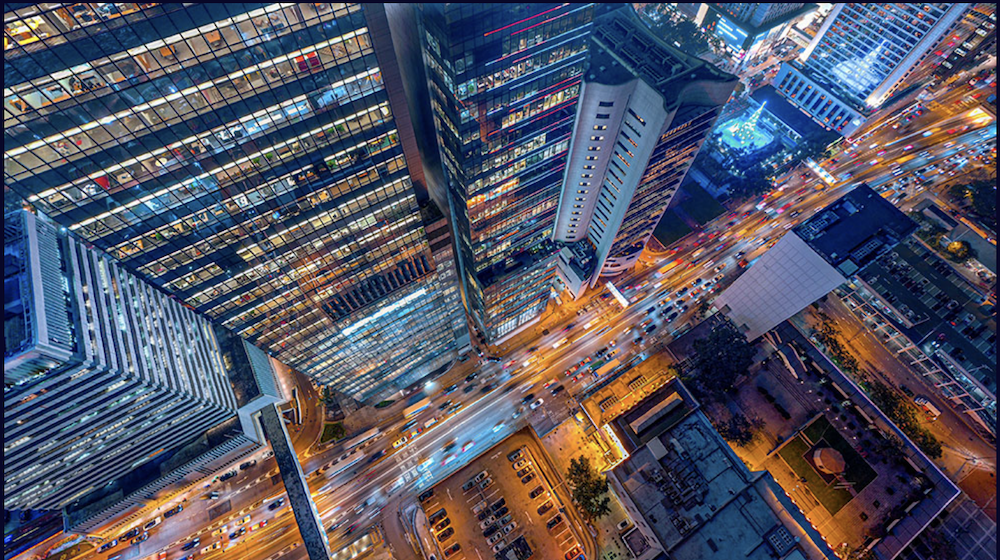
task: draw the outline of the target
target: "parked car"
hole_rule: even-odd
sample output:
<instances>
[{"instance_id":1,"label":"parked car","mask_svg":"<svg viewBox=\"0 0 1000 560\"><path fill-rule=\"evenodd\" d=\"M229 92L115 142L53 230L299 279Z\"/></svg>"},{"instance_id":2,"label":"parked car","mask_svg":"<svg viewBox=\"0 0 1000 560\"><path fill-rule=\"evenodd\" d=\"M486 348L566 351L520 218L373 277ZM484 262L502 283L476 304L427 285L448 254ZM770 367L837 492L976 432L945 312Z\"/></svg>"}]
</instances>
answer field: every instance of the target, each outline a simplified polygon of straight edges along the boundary
<instances>
[{"instance_id":1,"label":"parked car","mask_svg":"<svg viewBox=\"0 0 1000 560\"><path fill-rule=\"evenodd\" d=\"M443 530L451 524L450 518L446 518L440 522L436 525L435 526L435 530L439 532Z\"/></svg>"},{"instance_id":2,"label":"parked car","mask_svg":"<svg viewBox=\"0 0 1000 560\"><path fill-rule=\"evenodd\" d=\"M142 534L138 536L131 540L131 545L137 545L143 542L149 538L149 536L148 532L143 532Z\"/></svg>"},{"instance_id":3,"label":"parked car","mask_svg":"<svg viewBox=\"0 0 1000 560\"><path fill-rule=\"evenodd\" d=\"M522 484L527 484L533 480L534 479L534 475L533 474L529 474L522 478L521 479Z\"/></svg>"},{"instance_id":4,"label":"parked car","mask_svg":"<svg viewBox=\"0 0 1000 560\"><path fill-rule=\"evenodd\" d=\"M162 522L162 518L158 516L154 519L149 521L143 527L143 531L147 531L157 526Z\"/></svg>"},{"instance_id":5,"label":"parked car","mask_svg":"<svg viewBox=\"0 0 1000 560\"><path fill-rule=\"evenodd\" d=\"M129 540L139 535L140 531L139 527L134 527L120 536L118 540L121 541Z\"/></svg>"},{"instance_id":6,"label":"parked car","mask_svg":"<svg viewBox=\"0 0 1000 560\"><path fill-rule=\"evenodd\" d=\"M563 521L561 515L556 515L547 522L546 525L547 529L551 530L558 525Z\"/></svg>"},{"instance_id":7,"label":"parked car","mask_svg":"<svg viewBox=\"0 0 1000 560\"><path fill-rule=\"evenodd\" d=\"M507 457L510 462L514 462L521 458L523 454L521 450L519 449L507 455Z\"/></svg>"},{"instance_id":8,"label":"parked car","mask_svg":"<svg viewBox=\"0 0 1000 560\"><path fill-rule=\"evenodd\" d=\"M423 493L418 496L419 503L423 503L430 499L430 498L434 496L434 491L431 489Z\"/></svg>"},{"instance_id":9,"label":"parked car","mask_svg":"<svg viewBox=\"0 0 1000 560\"><path fill-rule=\"evenodd\" d=\"M539 485L529 493L529 497L532 499L537 498L537 497L545 492L543 486Z\"/></svg>"},{"instance_id":10,"label":"parked car","mask_svg":"<svg viewBox=\"0 0 1000 560\"><path fill-rule=\"evenodd\" d=\"M537 508L537 512L540 516L550 510L553 506L552 500L548 500Z\"/></svg>"},{"instance_id":11,"label":"parked car","mask_svg":"<svg viewBox=\"0 0 1000 560\"><path fill-rule=\"evenodd\" d=\"M178 504L175 508L174 508L164 513L164 518L169 518L183 511L183 505Z\"/></svg>"},{"instance_id":12,"label":"parked car","mask_svg":"<svg viewBox=\"0 0 1000 560\"><path fill-rule=\"evenodd\" d=\"M255 466L257 462L256 460L251 460L253 461L248 461L241 464L239 468L241 470L246 470Z\"/></svg>"},{"instance_id":13,"label":"parked car","mask_svg":"<svg viewBox=\"0 0 1000 560\"><path fill-rule=\"evenodd\" d=\"M455 543L446 549L445 548L444 554L446 558L451 556L458 552L461 548L459 543Z\"/></svg>"},{"instance_id":14,"label":"parked car","mask_svg":"<svg viewBox=\"0 0 1000 560\"><path fill-rule=\"evenodd\" d=\"M234 470L226 473L225 473L218 478L220 482L228 480L236 476L237 476L238 472Z\"/></svg>"},{"instance_id":15,"label":"parked car","mask_svg":"<svg viewBox=\"0 0 1000 560\"><path fill-rule=\"evenodd\" d=\"M438 534L437 538L440 542L444 542L454 534L454 528L450 527L444 531Z\"/></svg>"}]
</instances>

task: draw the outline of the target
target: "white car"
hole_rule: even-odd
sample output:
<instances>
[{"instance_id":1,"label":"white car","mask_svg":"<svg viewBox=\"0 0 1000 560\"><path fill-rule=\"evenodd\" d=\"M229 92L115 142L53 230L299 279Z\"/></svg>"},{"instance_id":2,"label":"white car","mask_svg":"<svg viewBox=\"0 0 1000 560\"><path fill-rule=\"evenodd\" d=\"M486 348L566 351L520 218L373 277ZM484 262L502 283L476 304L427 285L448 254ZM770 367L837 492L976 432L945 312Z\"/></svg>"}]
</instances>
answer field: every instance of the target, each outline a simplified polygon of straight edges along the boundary
<instances>
[{"instance_id":1,"label":"white car","mask_svg":"<svg viewBox=\"0 0 1000 560\"><path fill-rule=\"evenodd\" d=\"M500 422L493 427L493 432L498 432L502 430L505 426L505 422Z\"/></svg>"},{"instance_id":2,"label":"white car","mask_svg":"<svg viewBox=\"0 0 1000 560\"><path fill-rule=\"evenodd\" d=\"M535 410L541 406L544 402L544 400L542 399L538 399L530 405L531 410Z\"/></svg>"}]
</instances>

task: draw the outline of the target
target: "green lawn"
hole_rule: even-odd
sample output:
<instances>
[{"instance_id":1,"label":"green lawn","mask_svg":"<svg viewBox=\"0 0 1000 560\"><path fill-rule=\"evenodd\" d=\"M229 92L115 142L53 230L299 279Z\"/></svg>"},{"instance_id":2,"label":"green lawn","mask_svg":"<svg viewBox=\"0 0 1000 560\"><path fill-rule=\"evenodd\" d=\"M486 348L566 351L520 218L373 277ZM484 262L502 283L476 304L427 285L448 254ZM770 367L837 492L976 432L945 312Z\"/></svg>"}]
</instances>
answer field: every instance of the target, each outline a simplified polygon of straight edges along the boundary
<instances>
[{"instance_id":1,"label":"green lawn","mask_svg":"<svg viewBox=\"0 0 1000 560\"><path fill-rule=\"evenodd\" d=\"M319 443L325 443L329 441L341 439L346 435L343 423L338 422L334 423L326 423Z\"/></svg>"},{"instance_id":2,"label":"green lawn","mask_svg":"<svg viewBox=\"0 0 1000 560\"><path fill-rule=\"evenodd\" d=\"M877 473L865 460L830 423L826 417L820 417L803 431L814 443L823 438L831 447L840 452L846 463L845 479L854 483L854 488L858 493L862 490L877 477Z\"/></svg>"},{"instance_id":3,"label":"green lawn","mask_svg":"<svg viewBox=\"0 0 1000 560\"><path fill-rule=\"evenodd\" d=\"M664 248L668 247L693 231L689 226L672 211L668 210L664 214L659 223L654 231L654 235Z\"/></svg>"},{"instance_id":4,"label":"green lawn","mask_svg":"<svg viewBox=\"0 0 1000 560\"><path fill-rule=\"evenodd\" d=\"M690 198L681 203L680 205L686 213L699 223L704 225L725 212L725 208L706 191L696 183L690 182L682 186L682 189Z\"/></svg>"},{"instance_id":5,"label":"green lawn","mask_svg":"<svg viewBox=\"0 0 1000 560\"><path fill-rule=\"evenodd\" d=\"M852 499L851 494L846 490L839 489L827 484L806 460L802 457L811 447L805 443L801 437L795 437L786 444L778 453L794 472L800 477L805 478L811 492L830 514L834 515Z\"/></svg>"}]
</instances>

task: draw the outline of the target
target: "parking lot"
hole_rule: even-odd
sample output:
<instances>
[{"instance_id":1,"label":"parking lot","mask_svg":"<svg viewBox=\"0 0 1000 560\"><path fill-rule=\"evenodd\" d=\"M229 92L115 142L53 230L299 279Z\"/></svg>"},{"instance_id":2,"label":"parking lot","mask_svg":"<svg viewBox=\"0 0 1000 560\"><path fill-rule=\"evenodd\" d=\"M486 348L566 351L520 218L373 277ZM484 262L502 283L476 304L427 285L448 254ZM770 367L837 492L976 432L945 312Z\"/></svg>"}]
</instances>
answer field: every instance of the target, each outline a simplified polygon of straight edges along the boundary
<instances>
[{"instance_id":1,"label":"parking lot","mask_svg":"<svg viewBox=\"0 0 1000 560\"><path fill-rule=\"evenodd\" d=\"M568 496L557 497L553 492L552 481L557 480L541 454L543 450L525 429L514 434L478 457L465 467L420 496L422 507L442 557L451 560L495 558L496 553L508 547L524 549L524 545L531 549L533 558L553 559L576 558L580 549L574 527L563 511Z\"/></svg>"}]
</instances>

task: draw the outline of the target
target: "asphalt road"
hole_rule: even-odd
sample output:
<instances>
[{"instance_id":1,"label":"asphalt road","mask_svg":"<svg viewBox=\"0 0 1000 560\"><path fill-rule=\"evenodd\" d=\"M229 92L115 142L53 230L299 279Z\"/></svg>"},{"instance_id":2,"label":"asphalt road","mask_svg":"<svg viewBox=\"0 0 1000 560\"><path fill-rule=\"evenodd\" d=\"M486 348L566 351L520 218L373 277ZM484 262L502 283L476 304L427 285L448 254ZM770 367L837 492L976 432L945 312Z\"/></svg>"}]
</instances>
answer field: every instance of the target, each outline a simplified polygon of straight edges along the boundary
<instances>
[{"instance_id":1,"label":"asphalt road","mask_svg":"<svg viewBox=\"0 0 1000 560\"><path fill-rule=\"evenodd\" d=\"M965 110L957 111L946 94L940 108L915 119L905 130L892 129L890 123L857 143L854 158L842 153L837 162L820 162L838 181L831 186L800 166L781 178L782 190L715 220L675 249L658 256L614 282L630 301L627 309L596 292L576 302L566 302L538 323L501 345L502 364L488 363L478 368L480 375L469 394L461 387L448 396L442 389L461 380L476 364L464 363L429 387L432 406L415 418L423 426L434 416L436 423L403 447L393 448L405 421L397 403L378 425L384 434L359 452L365 455L341 473L338 466L317 474L317 470L345 453L340 445L310 455L304 452L318 436L316 432L322 421L313 401L306 400L305 429L292 435L302 453L318 511L327 527L337 526L329 535L333 551L350 542L365 528L381 522L394 552L401 558L409 558L397 512L403 502L463 466L470 458L529 423L555 422L566 415L569 399L597 380L588 377L573 383L562 372L616 340L621 362L643 353L650 343L632 344L648 308L667 298L672 306L665 314L662 306L649 316L657 326L651 336L666 339L688 328L701 301L714 297L714 291L693 298L686 293L677 318L666 319L678 305L678 290L685 286L691 291L720 274L727 276L737 271L737 253L752 261L791 227L862 181L878 186L928 164L951 157L943 144L952 141L970 146L995 141L995 125L979 125ZM166 551L168 559L184 558L183 542L200 535L199 549L215 541L239 550L240 558L304 558L302 547L292 548L299 535L287 505L275 511L267 508L284 490L265 475L275 472L273 460L260 460L255 468L215 488L221 492L220 500L202 500L205 487L174 498L185 501L185 511L152 530L150 539L135 547L118 546L126 560ZM268 520L267 526L232 540L226 535L211 537L212 531L249 513L253 524ZM529 391L545 401L536 411L526 410L516 419L512 417ZM554 399L542 384L553 377L566 386L568 395ZM446 417L439 407L446 400L463 403L461 409ZM968 440L968 429L948 423L954 441ZM442 448L455 441L459 450L469 442L475 442L467 451L445 453ZM213 517L214 508L228 501L230 512ZM214 550L198 558L223 558L229 556ZM498 385L486 395L479 391L487 381ZM905 172L892 176L892 169L898 162ZM914 191L899 203L925 194ZM677 263L660 277L658 269ZM456 455L450 463L444 460L452 453ZM383 457L368 462L382 451ZM931 155L918 155L929 148ZM838 179L850 172L851 179ZM563 337L570 341L556 346Z\"/></svg>"}]
</instances>

